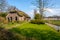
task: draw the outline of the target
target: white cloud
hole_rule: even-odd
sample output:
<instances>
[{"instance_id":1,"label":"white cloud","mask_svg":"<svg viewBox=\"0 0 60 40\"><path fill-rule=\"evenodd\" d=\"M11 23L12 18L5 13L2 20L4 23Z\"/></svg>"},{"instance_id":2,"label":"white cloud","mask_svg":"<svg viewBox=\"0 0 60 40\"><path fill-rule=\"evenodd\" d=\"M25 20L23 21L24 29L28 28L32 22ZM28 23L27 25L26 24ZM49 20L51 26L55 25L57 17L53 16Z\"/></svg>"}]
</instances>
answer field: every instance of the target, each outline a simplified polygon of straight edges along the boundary
<instances>
[{"instance_id":1,"label":"white cloud","mask_svg":"<svg viewBox=\"0 0 60 40\"><path fill-rule=\"evenodd\" d=\"M45 8L44 10L50 12L50 13L54 13L54 10L49 8Z\"/></svg>"},{"instance_id":2,"label":"white cloud","mask_svg":"<svg viewBox=\"0 0 60 40\"><path fill-rule=\"evenodd\" d=\"M31 10L26 13L32 18L34 17L34 10Z\"/></svg>"},{"instance_id":3,"label":"white cloud","mask_svg":"<svg viewBox=\"0 0 60 40\"><path fill-rule=\"evenodd\" d=\"M49 16L56 15L60 15L60 7L59 9L55 8L44 8L44 9L46 12L45 11L44 15ZM34 8L35 10L36 6L30 6L31 10L27 12L28 14L28 16L29 14L32 19L34 16ZM39 14L38 8L37 11Z\"/></svg>"},{"instance_id":4,"label":"white cloud","mask_svg":"<svg viewBox=\"0 0 60 40\"><path fill-rule=\"evenodd\" d=\"M60 17L60 7L59 9L55 8L57 9L53 8L45 8L44 10L49 13L46 13L46 16L57 15L59 15Z\"/></svg>"},{"instance_id":5,"label":"white cloud","mask_svg":"<svg viewBox=\"0 0 60 40\"><path fill-rule=\"evenodd\" d=\"M32 10L29 12L32 16L34 13L34 11Z\"/></svg>"}]
</instances>

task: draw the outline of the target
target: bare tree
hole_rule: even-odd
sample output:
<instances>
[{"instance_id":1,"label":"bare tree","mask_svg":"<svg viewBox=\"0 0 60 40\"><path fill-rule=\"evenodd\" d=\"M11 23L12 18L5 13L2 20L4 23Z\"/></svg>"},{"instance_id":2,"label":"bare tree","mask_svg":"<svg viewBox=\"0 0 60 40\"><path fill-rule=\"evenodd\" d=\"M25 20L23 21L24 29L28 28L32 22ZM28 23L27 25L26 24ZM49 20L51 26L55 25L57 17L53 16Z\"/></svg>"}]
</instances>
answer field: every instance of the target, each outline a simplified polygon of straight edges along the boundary
<instances>
[{"instance_id":1,"label":"bare tree","mask_svg":"<svg viewBox=\"0 0 60 40\"><path fill-rule=\"evenodd\" d=\"M6 7L7 9L7 4L6 0L0 0L0 12L5 11Z\"/></svg>"},{"instance_id":2,"label":"bare tree","mask_svg":"<svg viewBox=\"0 0 60 40\"><path fill-rule=\"evenodd\" d=\"M7 11L10 11L18 9L14 6L10 5L9 5Z\"/></svg>"},{"instance_id":3,"label":"bare tree","mask_svg":"<svg viewBox=\"0 0 60 40\"><path fill-rule=\"evenodd\" d=\"M35 4L34 2L35 6L37 6L38 9L39 7L39 13L41 14L41 18L43 18L44 7L45 8L50 7L48 6L52 3L49 2L52 0L35 0Z\"/></svg>"}]
</instances>

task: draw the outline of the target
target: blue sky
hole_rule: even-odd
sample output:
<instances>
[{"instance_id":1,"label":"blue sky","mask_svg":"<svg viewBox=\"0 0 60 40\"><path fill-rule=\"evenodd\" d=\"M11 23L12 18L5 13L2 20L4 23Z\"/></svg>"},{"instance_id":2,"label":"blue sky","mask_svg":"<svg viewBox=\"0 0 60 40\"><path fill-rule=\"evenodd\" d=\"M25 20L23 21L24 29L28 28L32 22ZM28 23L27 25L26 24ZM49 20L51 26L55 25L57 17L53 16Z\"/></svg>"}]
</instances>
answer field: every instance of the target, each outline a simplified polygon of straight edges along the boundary
<instances>
[{"instance_id":1,"label":"blue sky","mask_svg":"<svg viewBox=\"0 0 60 40\"><path fill-rule=\"evenodd\" d=\"M36 8L32 3L33 0L7 0L8 4L15 6L20 10L24 11L26 13L32 17L33 17L33 10ZM51 3L48 4L53 4L53 6L51 6L47 9L50 11L46 11L45 14L47 16L55 15L59 15L60 11L60 0L51 0Z\"/></svg>"}]
</instances>

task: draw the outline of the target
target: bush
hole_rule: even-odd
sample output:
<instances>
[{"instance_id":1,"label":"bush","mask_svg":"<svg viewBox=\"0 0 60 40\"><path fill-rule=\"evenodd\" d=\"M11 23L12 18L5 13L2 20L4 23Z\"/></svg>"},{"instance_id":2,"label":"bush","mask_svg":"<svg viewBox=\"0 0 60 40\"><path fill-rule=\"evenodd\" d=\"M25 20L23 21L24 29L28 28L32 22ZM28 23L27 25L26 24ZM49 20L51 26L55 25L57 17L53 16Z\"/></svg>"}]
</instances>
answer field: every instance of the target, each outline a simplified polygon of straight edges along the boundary
<instances>
[{"instance_id":1,"label":"bush","mask_svg":"<svg viewBox=\"0 0 60 40\"><path fill-rule=\"evenodd\" d=\"M7 12L2 12L1 11L0 16L5 18L7 16Z\"/></svg>"},{"instance_id":2,"label":"bush","mask_svg":"<svg viewBox=\"0 0 60 40\"><path fill-rule=\"evenodd\" d=\"M34 17L34 19L41 19L41 15L38 13L36 13Z\"/></svg>"},{"instance_id":3,"label":"bush","mask_svg":"<svg viewBox=\"0 0 60 40\"><path fill-rule=\"evenodd\" d=\"M45 24L45 22L44 21L39 19L34 19L36 20L31 20L31 23L36 24Z\"/></svg>"}]
</instances>

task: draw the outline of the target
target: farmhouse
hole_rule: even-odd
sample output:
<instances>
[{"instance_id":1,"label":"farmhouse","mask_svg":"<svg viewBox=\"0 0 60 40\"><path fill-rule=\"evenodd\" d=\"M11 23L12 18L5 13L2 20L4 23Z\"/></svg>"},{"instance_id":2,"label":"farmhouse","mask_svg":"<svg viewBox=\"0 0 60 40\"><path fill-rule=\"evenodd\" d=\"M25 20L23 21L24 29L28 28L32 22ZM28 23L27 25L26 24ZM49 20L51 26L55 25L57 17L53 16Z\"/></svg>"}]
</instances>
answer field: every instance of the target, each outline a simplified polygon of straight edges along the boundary
<instances>
[{"instance_id":1,"label":"farmhouse","mask_svg":"<svg viewBox=\"0 0 60 40\"><path fill-rule=\"evenodd\" d=\"M7 20L10 21L29 21L30 19L30 17L25 13L21 11L17 10L11 10L13 11L9 11L7 16L6 17Z\"/></svg>"}]
</instances>

